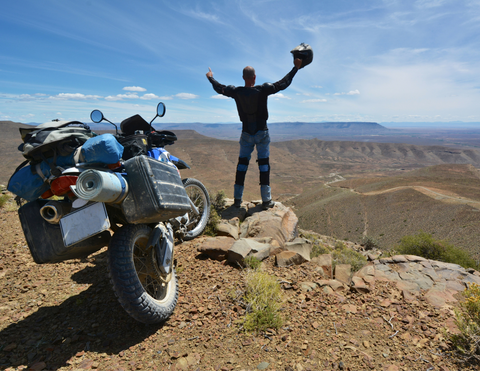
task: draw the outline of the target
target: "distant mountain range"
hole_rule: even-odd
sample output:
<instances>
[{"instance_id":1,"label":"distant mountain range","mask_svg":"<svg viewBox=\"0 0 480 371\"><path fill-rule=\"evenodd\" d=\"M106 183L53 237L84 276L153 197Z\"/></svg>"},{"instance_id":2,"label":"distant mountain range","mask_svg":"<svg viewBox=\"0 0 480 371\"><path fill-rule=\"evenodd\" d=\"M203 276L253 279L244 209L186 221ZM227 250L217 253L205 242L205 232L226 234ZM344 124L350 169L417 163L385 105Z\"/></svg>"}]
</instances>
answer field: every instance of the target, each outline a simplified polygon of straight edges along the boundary
<instances>
[{"instance_id":1,"label":"distant mountain range","mask_svg":"<svg viewBox=\"0 0 480 371\"><path fill-rule=\"evenodd\" d=\"M328 141L352 141L386 143L406 143L420 145L442 145L460 148L480 148L480 123L477 128L473 126L469 128L462 127L462 123L447 123L451 125L447 128L444 123L429 123L429 127L414 123L395 123L403 127L389 128L375 122L283 122L279 123L269 123L271 141L276 142L300 139L318 139ZM200 134L213 138L227 140L238 141L241 133L241 123L172 123L159 121L152 124L156 130L170 130L175 132L181 130L193 130ZM114 126L106 122L101 124L87 123L94 131L103 132L114 132ZM28 125L38 125L33 122ZM116 126L120 129L120 123Z\"/></svg>"},{"instance_id":2,"label":"distant mountain range","mask_svg":"<svg viewBox=\"0 0 480 371\"><path fill-rule=\"evenodd\" d=\"M319 123L301 122L284 122L282 123L269 123L270 138L274 141L280 141L298 139L309 139L323 137L349 137L363 135L388 135L396 132L396 130L388 129L377 123L371 122L323 122ZM158 130L194 130L203 135L219 139L236 140L240 137L241 129L241 124L228 124L180 123L160 123L153 126Z\"/></svg>"}]
</instances>

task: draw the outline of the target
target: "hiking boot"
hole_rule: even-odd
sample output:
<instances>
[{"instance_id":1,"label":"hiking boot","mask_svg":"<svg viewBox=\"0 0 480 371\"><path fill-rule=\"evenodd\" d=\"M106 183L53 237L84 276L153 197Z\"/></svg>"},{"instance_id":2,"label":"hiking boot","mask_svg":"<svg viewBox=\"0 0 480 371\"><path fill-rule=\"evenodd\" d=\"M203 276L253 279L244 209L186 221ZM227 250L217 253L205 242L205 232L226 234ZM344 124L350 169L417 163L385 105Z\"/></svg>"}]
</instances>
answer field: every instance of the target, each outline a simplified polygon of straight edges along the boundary
<instances>
[{"instance_id":1,"label":"hiking boot","mask_svg":"<svg viewBox=\"0 0 480 371\"><path fill-rule=\"evenodd\" d=\"M272 200L268 200L270 201L266 201L262 202L262 209L265 210L270 209L268 208L273 208L275 206L275 202Z\"/></svg>"},{"instance_id":2,"label":"hiking boot","mask_svg":"<svg viewBox=\"0 0 480 371\"><path fill-rule=\"evenodd\" d=\"M240 199L234 199L234 203L233 206L237 208L240 208L242 203L242 200Z\"/></svg>"}]
</instances>

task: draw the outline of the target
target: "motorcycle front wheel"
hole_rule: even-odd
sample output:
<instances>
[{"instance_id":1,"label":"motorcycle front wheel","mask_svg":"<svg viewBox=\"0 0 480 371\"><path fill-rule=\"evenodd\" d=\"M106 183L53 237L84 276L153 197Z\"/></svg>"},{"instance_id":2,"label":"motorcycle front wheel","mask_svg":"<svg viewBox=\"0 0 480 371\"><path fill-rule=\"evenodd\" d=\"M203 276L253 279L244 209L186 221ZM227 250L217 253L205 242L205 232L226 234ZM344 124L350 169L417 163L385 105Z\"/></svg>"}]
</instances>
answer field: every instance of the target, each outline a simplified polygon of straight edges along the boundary
<instances>
[{"instance_id":1,"label":"motorcycle front wheel","mask_svg":"<svg viewBox=\"0 0 480 371\"><path fill-rule=\"evenodd\" d=\"M188 222L185 229L186 231L183 237L184 240L191 240L201 235L205 229L210 216L210 198L208 192L203 184L196 179L192 178L182 179L183 184L188 196L198 210L198 214L193 211L194 210L188 212Z\"/></svg>"},{"instance_id":2,"label":"motorcycle front wheel","mask_svg":"<svg viewBox=\"0 0 480 371\"><path fill-rule=\"evenodd\" d=\"M148 324L153 324L165 321L174 311L178 297L178 284L175 271L172 272L171 279L166 283L159 277L154 266L154 262L151 258L151 251L147 250L147 242L152 229L146 225L142 224L134 225L129 224L122 227L113 235L108 248L108 267L111 284L120 303L126 312L137 321Z\"/></svg>"}]
</instances>

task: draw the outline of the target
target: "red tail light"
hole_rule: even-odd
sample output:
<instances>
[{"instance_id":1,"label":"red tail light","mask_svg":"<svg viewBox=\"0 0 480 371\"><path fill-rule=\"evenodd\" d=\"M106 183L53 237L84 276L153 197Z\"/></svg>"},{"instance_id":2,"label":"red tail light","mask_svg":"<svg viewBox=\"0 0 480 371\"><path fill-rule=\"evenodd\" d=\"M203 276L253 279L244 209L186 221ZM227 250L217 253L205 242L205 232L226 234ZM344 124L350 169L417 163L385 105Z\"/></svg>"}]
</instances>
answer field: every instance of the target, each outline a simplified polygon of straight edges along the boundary
<instances>
[{"instance_id":1,"label":"red tail light","mask_svg":"<svg viewBox=\"0 0 480 371\"><path fill-rule=\"evenodd\" d=\"M47 199L53 196L54 195L52 191L50 190L52 189L48 189L48 190L44 192L41 196L42 199Z\"/></svg>"},{"instance_id":2,"label":"red tail light","mask_svg":"<svg viewBox=\"0 0 480 371\"><path fill-rule=\"evenodd\" d=\"M78 178L78 176L68 175L64 175L52 181L51 186L51 191L52 191L54 195L61 196L71 192L70 187L71 185L75 185Z\"/></svg>"}]
</instances>

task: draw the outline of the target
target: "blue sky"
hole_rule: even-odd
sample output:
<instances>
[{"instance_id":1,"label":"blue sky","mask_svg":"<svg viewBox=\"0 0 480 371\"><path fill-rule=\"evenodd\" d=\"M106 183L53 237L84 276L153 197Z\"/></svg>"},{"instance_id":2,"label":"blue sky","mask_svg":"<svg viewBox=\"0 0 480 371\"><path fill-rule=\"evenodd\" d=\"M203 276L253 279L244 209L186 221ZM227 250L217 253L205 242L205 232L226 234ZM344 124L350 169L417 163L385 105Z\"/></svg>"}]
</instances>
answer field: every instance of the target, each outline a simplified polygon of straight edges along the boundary
<instances>
[{"instance_id":1,"label":"blue sky","mask_svg":"<svg viewBox=\"0 0 480 371\"><path fill-rule=\"evenodd\" d=\"M89 122L90 110L98 108L111 120L117 122L137 112L149 120L159 100L168 106L164 122L238 123L234 100L217 96L205 76L211 66L216 80L227 85L242 85L241 70L248 64L256 68L257 83L278 81L291 69L293 60L289 51L302 42L310 44L315 54L312 64L299 71L290 88L269 98L270 122L301 121L449 122L453 121L480 122L480 0L442 0L350 0L227 0L223 1L193 0L178 1L146 0L18 0L2 2L0 22L0 120L42 123L56 118Z\"/></svg>"}]
</instances>

